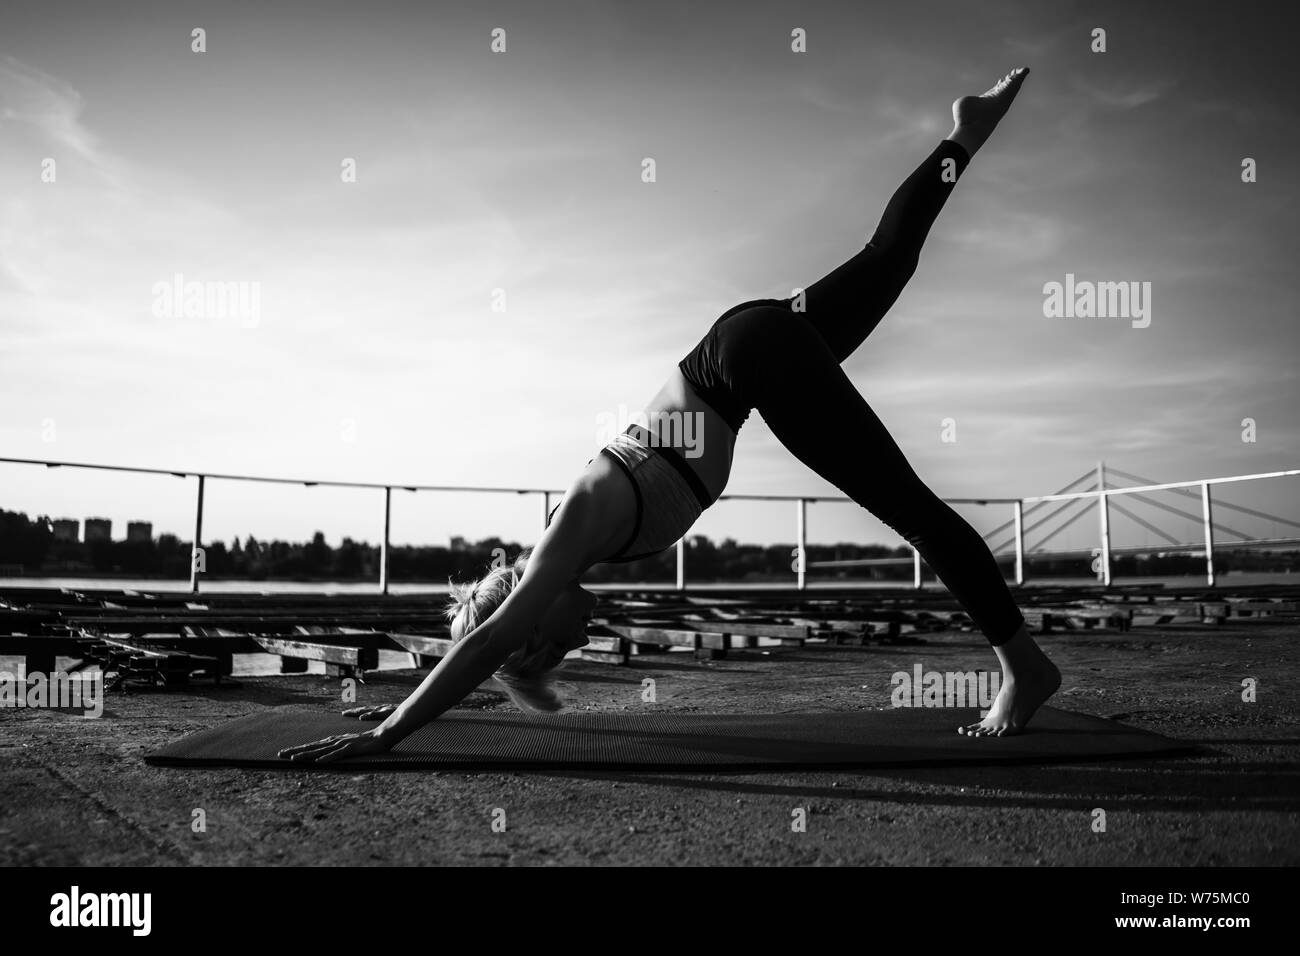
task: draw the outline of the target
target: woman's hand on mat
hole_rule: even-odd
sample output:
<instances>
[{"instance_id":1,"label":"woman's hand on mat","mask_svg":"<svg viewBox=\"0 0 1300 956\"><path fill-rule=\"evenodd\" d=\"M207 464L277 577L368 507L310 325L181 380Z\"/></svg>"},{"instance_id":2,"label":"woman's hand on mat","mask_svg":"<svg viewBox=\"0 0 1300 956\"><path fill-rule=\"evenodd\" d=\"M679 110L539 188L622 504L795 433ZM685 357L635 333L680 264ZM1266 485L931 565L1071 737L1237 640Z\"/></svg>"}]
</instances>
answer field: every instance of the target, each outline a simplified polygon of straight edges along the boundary
<instances>
[{"instance_id":1,"label":"woman's hand on mat","mask_svg":"<svg viewBox=\"0 0 1300 956\"><path fill-rule=\"evenodd\" d=\"M314 742L283 749L278 752L279 757L300 762L332 762L340 759L354 757L372 753L382 753L391 749L391 744L380 739L376 729L358 733L334 735Z\"/></svg>"},{"instance_id":2,"label":"woman's hand on mat","mask_svg":"<svg viewBox=\"0 0 1300 956\"><path fill-rule=\"evenodd\" d=\"M396 705L380 705L376 706L363 706L353 708L343 711L343 716L365 721L382 720L386 718L396 710Z\"/></svg>"}]
</instances>

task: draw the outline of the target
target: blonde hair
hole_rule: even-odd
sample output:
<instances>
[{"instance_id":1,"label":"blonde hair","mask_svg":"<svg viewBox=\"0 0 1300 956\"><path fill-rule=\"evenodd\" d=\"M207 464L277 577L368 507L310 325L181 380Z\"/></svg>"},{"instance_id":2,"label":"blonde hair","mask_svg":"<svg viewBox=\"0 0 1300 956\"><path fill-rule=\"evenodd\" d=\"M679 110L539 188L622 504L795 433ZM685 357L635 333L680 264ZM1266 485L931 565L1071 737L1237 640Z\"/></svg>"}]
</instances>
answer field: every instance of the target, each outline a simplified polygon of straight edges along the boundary
<instances>
[{"instance_id":1,"label":"blonde hair","mask_svg":"<svg viewBox=\"0 0 1300 956\"><path fill-rule=\"evenodd\" d=\"M530 549L524 549L512 564L495 566L481 578L469 584L449 583L451 598L446 610L451 640L460 641L496 611L517 585L527 565ZM547 665L548 649L535 647L531 641L510 656L492 676L516 705L525 710L553 712L563 708L563 702L548 674L553 668Z\"/></svg>"}]
</instances>

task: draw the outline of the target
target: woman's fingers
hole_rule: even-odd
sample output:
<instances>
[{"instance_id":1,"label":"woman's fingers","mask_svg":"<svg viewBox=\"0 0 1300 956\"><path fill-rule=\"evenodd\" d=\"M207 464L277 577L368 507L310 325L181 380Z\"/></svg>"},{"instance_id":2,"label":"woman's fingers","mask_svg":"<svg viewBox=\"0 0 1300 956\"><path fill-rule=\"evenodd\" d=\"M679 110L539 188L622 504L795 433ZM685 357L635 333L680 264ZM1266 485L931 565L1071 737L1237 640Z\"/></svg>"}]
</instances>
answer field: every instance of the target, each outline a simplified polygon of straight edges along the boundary
<instances>
[{"instance_id":1,"label":"woman's fingers","mask_svg":"<svg viewBox=\"0 0 1300 956\"><path fill-rule=\"evenodd\" d=\"M332 746L346 735L334 735L324 739L283 749L278 752L278 756L291 759L327 749Z\"/></svg>"},{"instance_id":2,"label":"woman's fingers","mask_svg":"<svg viewBox=\"0 0 1300 956\"><path fill-rule=\"evenodd\" d=\"M289 759L293 761L308 762L317 761L325 754L337 748L338 744L326 742L310 747L301 749L296 753L289 755Z\"/></svg>"},{"instance_id":3,"label":"woman's fingers","mask_svg":"<svg viewBox=\"0 0 1300 956\"><path fill-rule=\"evenodd\" d=\"M338 742L315 758L316 762L330 762L350 756L362 755L378 750L374 739L368 732L346 738Z\"/></svg>"},{"instance_id":4,"label":"woman's fingers","mask_svg":"<svg viewBox=\"0 0 1300 956\"><path fill-rule=\"evenodd\" d=\"M394 705L380 705L378 706L363 706L349 709L343 712L344 716L351 717L360 720L376 720L389 716L395 709Z\"/></svg>"},{"instance_id":5,"label":"woman's fingers","mask_svg":"<svg viewBox=\"0 0 1300 956\"><path fill-rule=\"evenodd\" d=\"M318 763L326 763L338 758L345 750L344 745L333 745L333 746L312 756L311 762Z\"/></svg>"},{"instance_id":6,"label":"woman's fingers","mask_svg":"<svg viewBox=\"0 0 1300 956\"><path fill-rule=\"evenodd\" d=\"M281 749L277 754L282 757L294 755L316 747L325 741L314 741L309 743L303 744Z\"/></svg>"},{"instance_id":7,"label":"woman's fingers","mask_svg":"<svg viewBox=\"0 0 1300 956\"><path fill-rule=\"evenodd\" d=\"M356 741L348 741L336 745L315 758L315 762L320 763L332 762L347 756L353 751L360 748L353 746Z\"/></svg>"},{"instance_id":8,"label":"woman's fingers","mask_svg":"<svg viewBox=\"0 0 1300 956\"><path fill-rule=\"evenodd\" d=\"M374 736L369 732L354 734L344 734L336 735L311 743L283 749L279 753L280 757L303 762L331 762L347 756L374 752L380 748L376 745Z\"/></svg>"}]
</instances>

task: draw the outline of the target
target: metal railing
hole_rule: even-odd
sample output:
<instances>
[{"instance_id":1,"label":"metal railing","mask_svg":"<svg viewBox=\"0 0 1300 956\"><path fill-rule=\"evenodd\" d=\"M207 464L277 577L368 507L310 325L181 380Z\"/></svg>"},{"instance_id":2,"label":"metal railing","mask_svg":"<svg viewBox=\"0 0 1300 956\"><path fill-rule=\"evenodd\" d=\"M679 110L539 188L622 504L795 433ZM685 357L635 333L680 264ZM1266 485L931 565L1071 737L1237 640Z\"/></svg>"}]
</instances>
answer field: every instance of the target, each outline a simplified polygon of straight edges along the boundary
<instances>
[{"instance_id":1,"label":"metal railing","mask_svg":"<svg viewBox=\"0 0 1300 956\"><path fill-rule=\"evenodd\" d=\"M0 463L164 475L197 479L194 531L191 555L190 591L198 593L202 563L202 534L206 479L260 483L383 490L384 515L378 588L381 594L390 593L389 563L392 490L527 495L539 495L542 532L548 524L551 496L565 493L558 489L380 483L283 478L34 459L0 457ZM1100 523L1099 575L1104 585L1111 585L1111 549L1109 525L1109 499L1114 496L1152 491L1200 487L1201 493L1207 585L1215 585L1211 485L1263 479L1300 476L1300 469L1119 488L1104 488L1104 473L1099 465L1100 489L1078 492L1018 498L944 498L946 504L1012 505L1015 547L1015 584L1025 583L1024 504L1097 498ZM807 504L821 502L852 503L847 496L748 494L723 494L718 501L783 501L796 503L796 589L806 589L807 554ZM676 544L676 589L686 589L686 537ZM883 564L906 562L906 558L835 562L816 562L816 566ZM913 588L922 588L922 559L916 548L912 548Z\"/></svg>"},{"instance_id":2,"label":"metal railing","mask_svg":"<svg viewBox=\"0 0 1300 956\"><path fill-rule=\"evenodd\" d=\"M1273 472L1114 488L1106 488L1104 482L1104 470L1098 466L1098 489L1081 492L1027 497L1020 501L1038 503L1079 500L1096 497L1098 501L1099 527L1099 576L1104 587L1112 584L1111 556L1112 552L1109 517L1110 499L1115 496L1155 491L1200 488L1202 526L1206 565L1205 572L1207 585L1214 586L1216 582L1214 563L1215 540L1211 486L1246 481L1299 476L1300 469ZM1017 583L1023 583L1022 540L1017 538ZM1272 539L1252 543L1275 543ZM1277 539L1277 543L1284 543L1289 539ZM1160 550L1173 550L1169 546Z\"/></svg>"}]
</instances>

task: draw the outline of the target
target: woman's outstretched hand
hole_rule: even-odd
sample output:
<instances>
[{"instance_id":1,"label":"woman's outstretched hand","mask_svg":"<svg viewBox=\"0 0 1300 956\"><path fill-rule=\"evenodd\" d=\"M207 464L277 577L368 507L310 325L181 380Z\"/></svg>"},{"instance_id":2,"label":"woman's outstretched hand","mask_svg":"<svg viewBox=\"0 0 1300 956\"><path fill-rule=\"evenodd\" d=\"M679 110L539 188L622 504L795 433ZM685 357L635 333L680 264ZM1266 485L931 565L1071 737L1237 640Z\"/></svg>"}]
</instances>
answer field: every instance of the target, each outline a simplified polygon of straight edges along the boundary
<instances>
[{"instance_id":1,"label":"woman's outstretched hand","mask_svg":"<svg viewBox=\"0 0 1300 956\"><path fill-rule=\"evenodd\" d=\"M358 733L333 735L318 741L286 748L279 751L277 756L297 762L310 762L325 763L366 754L387 752L391 748L391 744L381 740L376 729Z\"/></svg>"},{"instance_id":2,"label":"woman's outstretched hand","mask_svg":"<svg viewBox=\"0 0 1300 956\"><path fill-rule=\"evenodd\" d=\"M376 706L362 706L349 709L342 712L343 716L365 721L382 720L386 718L395 711L397 705L380 705Z\"/></svg>"}]
</instances>

